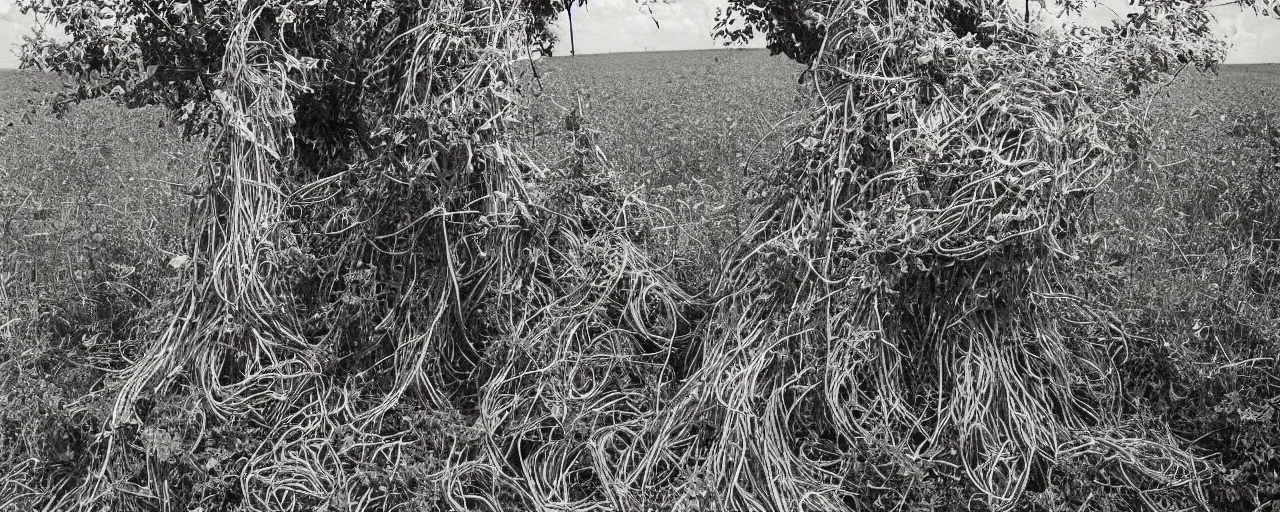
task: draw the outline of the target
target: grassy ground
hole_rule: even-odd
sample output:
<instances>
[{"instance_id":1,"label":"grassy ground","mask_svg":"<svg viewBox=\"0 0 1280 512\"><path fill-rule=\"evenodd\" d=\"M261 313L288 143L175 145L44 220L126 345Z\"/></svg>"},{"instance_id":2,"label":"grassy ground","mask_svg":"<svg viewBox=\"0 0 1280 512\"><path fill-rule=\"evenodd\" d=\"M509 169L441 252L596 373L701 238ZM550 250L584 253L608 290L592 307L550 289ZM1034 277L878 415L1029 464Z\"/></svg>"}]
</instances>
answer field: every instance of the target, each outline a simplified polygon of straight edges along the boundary
<instances>
[{"instance_id":1,"label":"grassy ground","mask_svg":"<svg viewBox=\"0 0 1280 512\"><path fill-rule=\"evenodd\" d=\"M1280 123L1280 66L1227 66L1218 77L1188 76L1151 101L1151 126L1158 137L1151 157L1157 165L1130 176L1117 176L1100 199L1099 220L1105 228L1097 243L1113 280L1097 289L1112 304L1134 338L1122 368L1134 398L1132 406L1167 420L1176 434L1224 465L1226 485L1212 487L1216 502L1245 511L1280 498L1280 423L1275 416L1280 404L1280 377L1276 358L1280 351L1280 168L1280 133L1268 134L1267 120Z\"/></svg>"},{"instance_id":2,"label":"grassy ground","mask_svg":"<svg viewBox=\"0 0 1280 512\"><path fill-rule=\"evenodd\" d=\"M804 68L781 56L771 57L765 50L730 50L617 54L545 59L534 64L541 79L528 82L535 96L522 134L544 162L553 163L564 156L563 120L581 93L587 106L583 116L590 127L600 132L600 145L618 171L624 185L646 199L671 210L673 216L669 231L672 251L663 255L675 257L684 269L709 269L710 263L740 229L746 215L743 185L757 171L777 157L789 130L774 128L785 125L797 105L797 79Z\"/></svg>"},{"instance_id":3,"label":"grassy ground","mask_svg":"<svg viewBox=\"0 0 1280 512\"><path fill-rule=\"evenodd\" d=\"M193 178L199 148L165 127L165 113L152 109L130 111L102 101L75 106L62 119L50 114L49 104L62 84L57 78L30 72L0 72L0 148L0 249L6 256L0 263L0 300L0 306L0 325L21 323L14 306L41 308L43 320L56 322L60 316L89 314L84 299L102 290L105 279L122 286L139 285L128 278L148 273L181 248L185 201L175 190ZM147 294L137 291L135 299L148 300Z\"/></svg>"},{"instance_id":4,"label":"grassy ground","mask_svg":"<svg viewBox=\"0 0 1280 512\"><path fill-rule=\"evenodd\" d=\"M75 106L62 120L49 114L49 103L62 86L55 76L0 70L0 214L0 391L0 510L13 510L6 500L21 494L16 482L33 481L23 476L26 471L38 471L44 476L73 468L85 453L86 436L102 419L102 398L93 394L101 385L103 365L117 366L131 346L149 304L172 288L166 283L175 273L165 265L171 255L182 250L186 200L170 184L191 181L200 149L162 126L167 116L156 110L129 111L102 101ZM32 458L44 460L39 470Z\"/></svg>"},{"instance_id":5,"label":"grassy ground","mask_svg":"<svg viewBox=\"0 0 1280 512\"><path fill-rule=\"evenodd\" d=\"M1280 170L1270 158L1266 118L1280 118L1280 66L1225 66L1220 76L1187 75L1150 100L1151 125L1158 136L1147 171L1113 178L1099 198L1096 218L1102 228L1088 256L1102 268L1094 290L1098 299L1115 305L1118 320L1134 335L1122 368L1135 400L1128 406L1171 423L1176 434L1225 467L1214 502L1247 509L1280 497L1280 429L1276 417L1280 385L1275 358L1280 351ZM0 72L0 390L0 510L7 487L36 455L71 466L86 441L65 433L100 420L92 404L99 357L117 349L143 325L136 318L167 285L169 258L181 249L187 197L178 192L192 178L199 147L180 138L156 110L127 111L99 101L74 107L63 120L48 115L48 103L62 84L56 78L25 72ZM781 150L801 68L761 51L717 51L591 56L542 60L536 64L541 80L528 83L538 94L519 135L551 166L567 155L563 122L579 91L585 96L587 124L600 132L602 148L638 195L672 210L670 245L658 249L681 264L690 279L704 279L709 260L729 242L748 213L743 185Z\"/></svg>"}]
</instances>

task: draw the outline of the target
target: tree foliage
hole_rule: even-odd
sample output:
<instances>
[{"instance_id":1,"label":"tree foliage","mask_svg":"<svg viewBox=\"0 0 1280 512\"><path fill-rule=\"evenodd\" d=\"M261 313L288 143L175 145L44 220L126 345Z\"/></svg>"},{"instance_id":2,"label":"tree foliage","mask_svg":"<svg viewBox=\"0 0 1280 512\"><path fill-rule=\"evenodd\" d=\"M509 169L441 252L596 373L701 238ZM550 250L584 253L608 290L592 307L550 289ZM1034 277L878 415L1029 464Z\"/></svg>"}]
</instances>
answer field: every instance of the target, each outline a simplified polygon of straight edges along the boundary
<instances>
[{"instance_id":1,"label":"tree foliage","mask_svg":"<svg viewBox=\"0 0 1280 512\"><path fill-rule=\"evenodd\" d=\"M1128 3L1138 11L1099 27L1070 27L1074 34L1087 42L1090 47L1110 54L1101 60L1127 76L1131 92L1188 63L1208 68L1221 61L1224 47L1211 33L1212 15L1206 2L1191 0L1135 0ZM824 0L730 0L728 7L718 12L713 34L729 43L744 43L762 34L771 53L784 55L802 63L811 63L820 50L830 24L828 17L848 15L829 10L831 2ZM956 36L977 35L986 30L993 10L1006 8L1003 3L961 0L930 3L944 15ZM1265 16L1280 16L1280 3L1266 0L1240 0L1237 4ZM1097 3L1085 0L1062 0L1054 3L1060 10L1059 16L1078 15ZM894 2L869 2L864 6L869 15L887 9Z\"/></svg>"},{"instance_id":2,"label":"tree foliage","mask_svg":"<svg viewBox=\"0 0 1280 512\"><path fill-rule=\"evenodd\" d=\"M547 56L553 55L555 47L560 39L554 30L554 22L561 14L569 9L569 4L575 0L525 0L525 8L529 13L531 17L526 27L526 33L530 39L529 44L541 54ZM578 0L579 5L585 5L585 0Z\"/></svg>"},{"instance_id":3,"label":"tree foliage","mask_svg":"<svg viewBox=\"0 0 1280 512\"><path fill-rule=\"evenodd\" d=\"M517 0L388 1L129 1L114 2L25 2L24 7L68 32L68 39L36 39L26 46L26 63L76 76L81 85L69 100L107 96L133 105L155 103L168 106L191 132L208 135L208 159L200 164L181 288L159 301L150 331L131 343L137 354L104 385L112 404L92 446L76 454L86 463L70 472L42 465L31 478L45 509L223 508L238 504L254 510L512 507L530 510L551 499L571 509L596 508L624 499L564 462L589 456L602 473L627 454L620 445L594 449L573 423L641 429L673 378L668 365L685 293L638 250L650 213L645 204L615 191L586 133L573 129L580 164L568 169L540 169L512 144L506 132L520 88L511 63L523 53L531 17ZM587 377L604 385L579 387Z\"/></svg>"},{"instance_id":4,"label":"tree foliage","mask_svg":"<svg viewBox=\"0 0 1280 512\"><path fill-rule=\"evenodd\" d=\"M556 45L562 41L561 36L554 31L554 23L562 13L568 13L575 8L580 8L588 5L588 0L525 0L524 7L530 15L526 28L526 32L530 38L530 44L544 56L552 56ZM652 17L652 11L651 4L666 0L634 0L642 12L647 12L656 25L658 20ZM572 16L568 22L573 23Z\"/></svg>"}]
</instances>

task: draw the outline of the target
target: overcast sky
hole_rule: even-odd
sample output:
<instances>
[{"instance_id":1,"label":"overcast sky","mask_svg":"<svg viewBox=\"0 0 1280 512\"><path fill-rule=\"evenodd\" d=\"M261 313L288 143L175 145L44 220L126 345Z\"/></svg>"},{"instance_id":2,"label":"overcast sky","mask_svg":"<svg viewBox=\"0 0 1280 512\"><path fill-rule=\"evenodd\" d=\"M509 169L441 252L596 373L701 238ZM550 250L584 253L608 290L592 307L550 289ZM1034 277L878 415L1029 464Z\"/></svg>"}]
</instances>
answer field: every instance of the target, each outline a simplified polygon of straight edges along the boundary
<instances>
[{"instance_id":1,"label":"overcast sky","mask_svg":"<svg viewBox=\"0 0 1280 512\"><path fill-rule=\"evenodd\" d=\"M631 51L648 51L704 49L721 47L709 36L717 8L725 5L725 0L671 0L666 4L652 5L653 17L661 27L655 25L648 12L638 7L634 0L589 0L588 6L575 11L575 33L579 54ZM1227 63L1280 62L1280 20L1262 17L1233 6L1213 8L1218 20L1218 30L1232 45L1227 57ZM11 0L0 0L0 68L17 67L16 46L30 30L32 23L18 13ZM1092 10L1087 16L1090 20L1104 20L1116 16L1110 8L1103 7ZM568 49L567 21L562 17L558 25L563 41L557 51L565 54ZM1121 14L1127 0L1103 0ZM758 40L753 46L762 46L763 42ZM1020 4L1022 0L1009 0Z\"/></svg>"}]
</instances>

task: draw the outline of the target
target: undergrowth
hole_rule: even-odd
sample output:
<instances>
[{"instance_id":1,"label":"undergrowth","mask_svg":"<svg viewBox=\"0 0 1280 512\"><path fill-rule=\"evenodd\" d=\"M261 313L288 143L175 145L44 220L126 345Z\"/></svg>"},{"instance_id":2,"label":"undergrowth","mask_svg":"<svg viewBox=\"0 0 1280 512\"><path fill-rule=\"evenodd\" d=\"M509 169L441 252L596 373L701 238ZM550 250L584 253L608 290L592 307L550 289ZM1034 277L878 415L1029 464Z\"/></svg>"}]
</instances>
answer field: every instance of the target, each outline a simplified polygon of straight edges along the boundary
<instances>
[{"instance_id":1,"label":"undergrowth","mask_svg":"<svg viewBox=\"0 0 1280 512\"><path fill-rule=\"evenodd\" d=\"M1174 86L1173 97L1153 97L1156 126L1162 136L1153 149L1152 164L1115 180L1100 205L1106 228L1090 241L1092 257L1101 267L1093 290L1111 302L1134 339L1120 366L1133 411L1168 422L1172 432L1222 467L1209 491L1213 509L1252 510L1280 498L1280 467L1276 467L1278 391L1276 350L1280 334L1280 304L1276 300L1278 248L1276 188L1280 183L1280 135L1276 129L1274 90L1264 86L1258 103L1246 110L1227 100L1241 88L1267 83L1248 81L1252 74L1241 70L1237 84L1192 78ZM1220 91L1214 95L1184 96L1188 90ZM1198 97L1200 101L1174 102L1178 97Z\"/></svg>"},{"instance_id":2,"label":"undergrowth","mask_svg":"<svg viewBox=\"0 0 1280 512\"><path fill-rule=\"evenodd\" d=\"M30 509L33 500L49 493L66 492L92 453L88 449L107 416L109 399L103 392L103 380L136 355L136 339L145 334L145 326L176 285L176 275L166 263L181 250L183 196L173 190L193 176L185 165L199 154L198 148L159 128L168 118L155 110L131 112L97 101L55 120L50 110L50 97L40 93L56 82L32 73L8 73L6 83L32 84L31 89L14 87L8 104L0 105L0 117L13 120L0 138L6 149L0 156L0 321L0 464L0 510Z\"/></svg>"}]
</instances>

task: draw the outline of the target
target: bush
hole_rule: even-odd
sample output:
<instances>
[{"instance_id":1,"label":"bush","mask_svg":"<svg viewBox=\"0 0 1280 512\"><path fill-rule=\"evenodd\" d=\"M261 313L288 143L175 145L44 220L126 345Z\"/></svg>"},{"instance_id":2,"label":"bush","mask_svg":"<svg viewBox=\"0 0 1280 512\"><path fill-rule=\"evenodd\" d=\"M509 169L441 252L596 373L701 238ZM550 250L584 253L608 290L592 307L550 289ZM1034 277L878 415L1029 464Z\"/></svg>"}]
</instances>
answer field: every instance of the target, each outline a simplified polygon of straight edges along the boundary
<instances>
[{"instance_id":1,"label":"bush","mask_svg":"<svg viewBox=\"0 0 1280 512\"><path fill-rule=\"evenodd\" d=\"M1032 31L1002 9L976 6L957 14L915 5L895 7L837 1L826 7L825 39L812 64L814 98L809 125L793 139L790 160L761 184L762 212L716 284L717 305L700 336L702 366L684 387L693 391L671 406L658 437L698 439L665 457L697 462L675 472L687 479L676 496L701 496L723 509L764 509L910 506L1007 509L1026 506L1033 496L1055 509L1105 500L1120 508L1193 506L1205 501L1201 482L1211 467L1146 418L1116 411L1123 395L1109 356L1123 341L1102 306L1080 295L1089 268L1076 264L1076 243L1091 232L1090 197L1105 175L1133 169L1136 155L1110 148L1140 145L1146 134L1123 100L1125 76L1097 73L1081 39Z\"/></svg>"}]
</instances>

